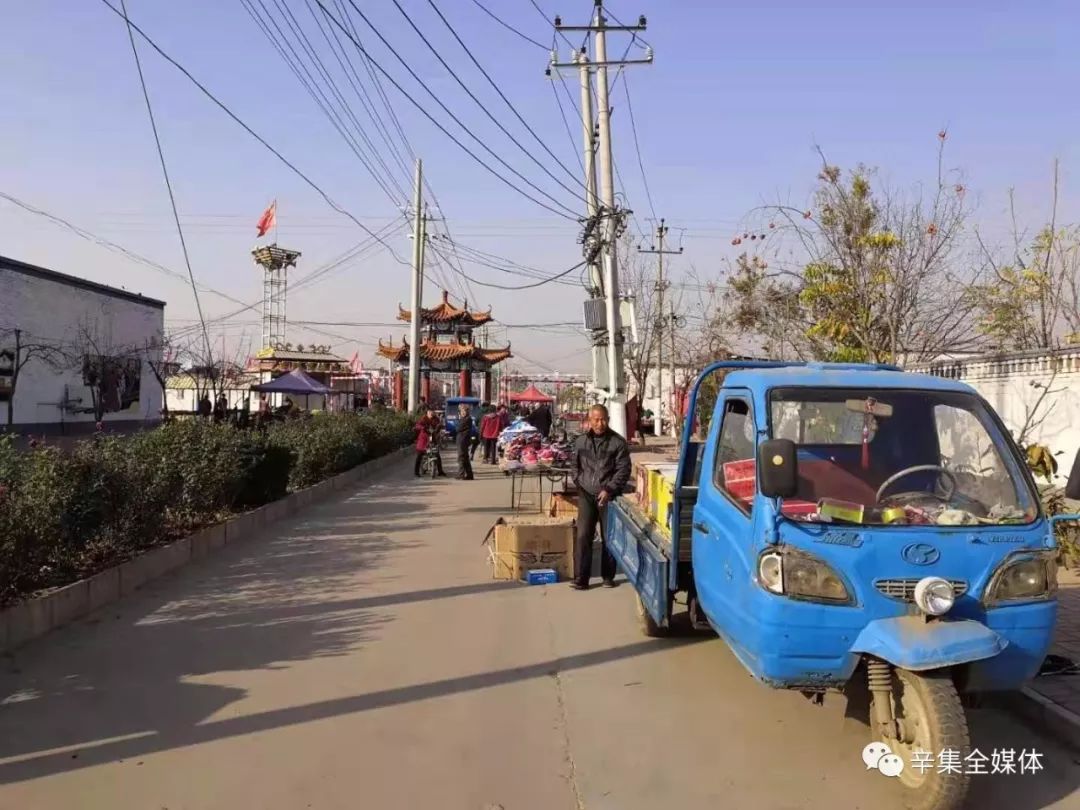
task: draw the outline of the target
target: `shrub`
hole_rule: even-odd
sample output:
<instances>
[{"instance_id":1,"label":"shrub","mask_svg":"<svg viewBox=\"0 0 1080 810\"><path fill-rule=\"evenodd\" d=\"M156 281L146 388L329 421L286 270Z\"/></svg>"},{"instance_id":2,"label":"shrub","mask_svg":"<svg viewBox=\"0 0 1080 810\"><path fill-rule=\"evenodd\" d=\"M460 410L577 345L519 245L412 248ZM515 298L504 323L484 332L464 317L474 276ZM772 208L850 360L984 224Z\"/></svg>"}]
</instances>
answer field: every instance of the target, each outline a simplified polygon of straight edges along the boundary
<instances>
[{"instance_id":1,"label":"shrub","mask_svg":"<svg viewBox=\"0 0 1080 810\"><path fill-rule=\"evenodd\" d=\"M389 411L369 414L320 414L274 425L264 432L213 424L199 420L175 422L126 439L97 435L65 453L54 447L36 447L28 451L18 451L11 436L0 435L0 605L35 590L61 585L132 556L143 550L220 519L233 510L255 507L283 497L289 488L306 487L409 443L412 436L410 419Z\"/></svg>"}]
</instances>

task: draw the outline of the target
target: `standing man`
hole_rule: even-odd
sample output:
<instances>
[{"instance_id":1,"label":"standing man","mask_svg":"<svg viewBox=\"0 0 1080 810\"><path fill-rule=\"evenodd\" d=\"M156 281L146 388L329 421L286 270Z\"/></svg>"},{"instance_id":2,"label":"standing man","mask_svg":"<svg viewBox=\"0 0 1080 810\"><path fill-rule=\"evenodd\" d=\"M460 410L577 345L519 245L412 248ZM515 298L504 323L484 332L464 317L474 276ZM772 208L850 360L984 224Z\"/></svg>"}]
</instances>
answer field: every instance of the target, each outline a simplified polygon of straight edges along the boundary
<instances>
[{"instance_id":1,"label":"standing man","mask_svg":"<svg viewBox=\"0 0 1080 810\"><path fill-rule=\"evenodd\" d=\"M471 448L473 437L473 422L468 404L459 405L459 412L456 430L457 458L459 467L458 480L473 480L474 476L471 463Z\"/></svg>"},{"instance_id":2,"label":"standing man","mask_svg":"<svg viewBox=\"0 0 1080 810\"><path fill-rule=\"evenodd\" d=\"M614 587L616 563L603 540L607 522L607 504L622 493L631 476L631 464L628 445L624 439L610 429L608 409L602 405L593 405L588 414L589 428L575 441L575 480L578 490L577 534L575 540L575 576L572 587L578 590L588 590L591 576L592 544L599 523L601 530L601 575L605 587Z\"/></svg>"}]
</instances>

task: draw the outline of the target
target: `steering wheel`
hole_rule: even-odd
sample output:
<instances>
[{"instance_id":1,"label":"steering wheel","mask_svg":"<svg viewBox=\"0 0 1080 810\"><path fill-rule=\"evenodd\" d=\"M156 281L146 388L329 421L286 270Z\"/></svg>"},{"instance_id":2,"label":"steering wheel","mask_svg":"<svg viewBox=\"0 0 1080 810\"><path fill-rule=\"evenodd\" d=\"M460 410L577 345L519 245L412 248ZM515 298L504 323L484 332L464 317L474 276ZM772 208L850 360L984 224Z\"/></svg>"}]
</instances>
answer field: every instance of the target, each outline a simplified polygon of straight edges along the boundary
<instances>
[{"instance_id":1,"label":"steering wheel","mask_svg":"<svg viewBox=\"0 0 1080 810\"><path fill-rule=\"evenodd\" d=\"M950 501L957 488L957 481L952 472L940 466L934 465L916 465L904 469L887 478L879 488L876 494L876 501L880 502L885 490L896 481L913 473L934 471L948 480L950 485L946 493L940 496L935 493L927 493L939 498L943 501Z\"/></svg>"}]
</instances>

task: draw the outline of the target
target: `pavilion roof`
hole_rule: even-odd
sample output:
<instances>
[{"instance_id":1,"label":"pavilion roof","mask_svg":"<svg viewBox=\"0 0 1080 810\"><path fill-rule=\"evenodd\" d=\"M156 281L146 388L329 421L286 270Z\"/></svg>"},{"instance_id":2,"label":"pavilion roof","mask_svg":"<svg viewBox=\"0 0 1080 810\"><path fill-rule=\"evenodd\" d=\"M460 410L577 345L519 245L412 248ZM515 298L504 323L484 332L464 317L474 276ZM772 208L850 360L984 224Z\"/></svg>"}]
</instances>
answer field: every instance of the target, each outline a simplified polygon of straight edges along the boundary
<instances>
[{"instance_id":1,"label":"pavilion roof","mask_svg":"<svg viewBox=\"0 0 1080 810\"><path fill-rule=\"evenodd\" d=\"M509 344L504 348L485 348L470 344L446 343L437 343L426 341L420 344L420 357L424 360L440 362L469 359L479 360L494 365L512 356ZM406 340L399 345L384 344L380 340L377 352L382 356L400 363L408 361L410 354L410 347Z\"/></svg>"},{"instance_id":2,"label":"pavilion roof","mask_svg":"<svg viewBox=\"0 0 1080 810\"><path fill-rule=\"evenodd\" d=\"M490 309L486 312L480 311L470 311L466 300L461 308L450 303L448 291L443 290L440 304L432 308L421 308L421 323L451 324L455 323L467 326L480 326L488 323L493 320ZM406 310L399 305L398 320L411 322L412 314L410 310Z\"/></svg>"}]
</instances>

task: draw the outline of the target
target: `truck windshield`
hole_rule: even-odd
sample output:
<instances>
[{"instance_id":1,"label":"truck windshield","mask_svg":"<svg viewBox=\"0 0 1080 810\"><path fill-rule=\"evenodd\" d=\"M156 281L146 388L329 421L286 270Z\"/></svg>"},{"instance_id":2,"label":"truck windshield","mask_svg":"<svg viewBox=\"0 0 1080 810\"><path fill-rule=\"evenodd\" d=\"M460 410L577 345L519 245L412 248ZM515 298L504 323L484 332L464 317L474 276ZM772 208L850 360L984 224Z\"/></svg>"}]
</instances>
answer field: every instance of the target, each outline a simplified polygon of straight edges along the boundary
<instances>
[{"instance_id":1,"label":"truck windshield","mask_svg":"<svg viewBox=\"0 0 1080 810\"><path fill-rule=\"evenodd\" d=\"M978 397L960 392L917 390L788 388L770 392L770 427L773 438L790 439L798 446L799 486L797 495L783 503L784 514L793 519L863 525L991 525L1029 523L1038 517L1036 497L1006 436L987 407Z\"/></svg>"}]
</instances>

